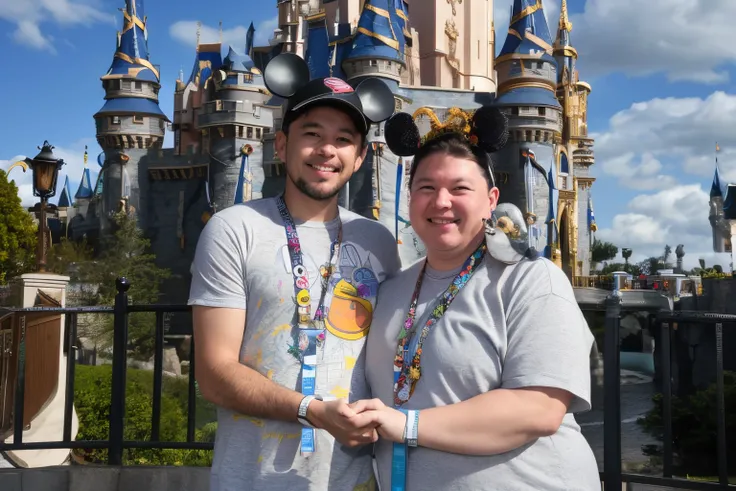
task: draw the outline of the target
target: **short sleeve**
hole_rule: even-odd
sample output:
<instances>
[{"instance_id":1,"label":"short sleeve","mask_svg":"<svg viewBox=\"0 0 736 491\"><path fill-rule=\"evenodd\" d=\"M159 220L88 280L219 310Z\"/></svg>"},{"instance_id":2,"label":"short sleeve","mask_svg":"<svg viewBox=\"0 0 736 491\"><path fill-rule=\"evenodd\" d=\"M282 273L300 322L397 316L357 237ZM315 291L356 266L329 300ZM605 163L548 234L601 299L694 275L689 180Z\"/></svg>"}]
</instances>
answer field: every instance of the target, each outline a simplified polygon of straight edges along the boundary
<instances>
[{"instance_id":1,"label":"short sleeve","mask_svg":"<svg viewBox=\"0 0 736 491\"><path fill-rule=\"evenodd\" d=\"M238 236L230 225L215 214L208 222L202 232L198 241L194 258L191 268L192 279L188 304L202 306L242 309L246 308L247 291L245 278L246 236Z\"/></svg>"},{"instance_id":2,"label":"short sleeve","mask_svg":"<svg viewBox=\"0 0 736 491\"><path fill-rule=\"evenodd\" d=\"M570 285L560 285L560 295L555 291L554 274L550 278L551 291L528 299L518 299L513 303L514 307L507 313L507 349L503 366L502 387L512 389L536 386L556 388L566 390L574 396L568 411L572 413L586 411L591 408L590 395L590 354L594 338L580 309L574 299L565 298Z\"/></svg>"}]
</instances>

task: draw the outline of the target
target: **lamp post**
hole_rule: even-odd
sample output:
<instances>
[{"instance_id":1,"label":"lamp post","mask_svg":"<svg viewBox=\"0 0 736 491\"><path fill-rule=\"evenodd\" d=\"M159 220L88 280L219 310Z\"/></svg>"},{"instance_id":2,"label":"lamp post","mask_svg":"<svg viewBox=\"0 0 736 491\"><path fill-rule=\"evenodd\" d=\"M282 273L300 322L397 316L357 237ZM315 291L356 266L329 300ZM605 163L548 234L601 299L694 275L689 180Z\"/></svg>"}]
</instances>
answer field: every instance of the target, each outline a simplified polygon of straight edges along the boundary
<instances>
[{"instance_id":1,"label":"lamp post","mask_svg":"<svg viewBox=\"0 0 736 491\"><path fill-rule=\"evenodd\" d=\"M45 140L42 146L38 147L41 151L36 157L32 159L27 158L23 161L32 169L33 183L33 194L41 199L40 203L33 207L33 211L39 211L39 226L37 252L37 267L39 272L46 272L46 259L47 249L46 238L47 234L46 213L48 206L48 199L52 197L56 194L56 190L59 171L65 163L62 159L55 158L53 151L54 147Z\"/></svg>"}]
</instances>

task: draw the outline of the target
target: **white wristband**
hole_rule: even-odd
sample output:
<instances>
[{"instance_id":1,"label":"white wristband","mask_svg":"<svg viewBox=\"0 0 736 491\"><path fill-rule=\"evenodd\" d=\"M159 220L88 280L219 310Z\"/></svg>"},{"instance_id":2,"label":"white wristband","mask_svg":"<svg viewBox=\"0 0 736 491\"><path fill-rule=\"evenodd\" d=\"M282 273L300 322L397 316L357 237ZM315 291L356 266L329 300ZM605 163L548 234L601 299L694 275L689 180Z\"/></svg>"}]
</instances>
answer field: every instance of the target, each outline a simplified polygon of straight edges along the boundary
<instances>
[{"instance_id":1,"label":"white wristband","mask_svg":"<svg viewBox=\"0 0 736 491\"><path fill-rule=\"evenodd\" d=\"M407 412L406 433L406 441L408 446L412 447L416 447L418 443L418 423L419 411L414 410L410 410Z\"/></svg>"}]
</instances>

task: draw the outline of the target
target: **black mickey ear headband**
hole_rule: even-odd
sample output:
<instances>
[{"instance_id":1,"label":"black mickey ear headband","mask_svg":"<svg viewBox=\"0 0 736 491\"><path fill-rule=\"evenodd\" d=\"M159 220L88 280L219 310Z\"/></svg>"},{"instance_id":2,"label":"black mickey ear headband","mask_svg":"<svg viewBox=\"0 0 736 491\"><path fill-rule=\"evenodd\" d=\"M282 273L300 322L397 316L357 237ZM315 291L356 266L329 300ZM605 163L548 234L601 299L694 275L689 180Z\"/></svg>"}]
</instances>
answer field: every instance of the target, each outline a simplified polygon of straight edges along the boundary
<instances>
[{"instance_id":1,"label":"black mickey ear headband","mask_svg":"<svg viewBox=\"0 0 736 491\"><path fill-rule=\"evenodd\" d=\"M283 53L271 59L264 71L264 81L267 89L272 93L287 100L286 111L295 110L317 101L334 100L345 102L361 113L367 124L382 122L389 118L395 111L395 100L391 89L381 80L375 77L365 78L355 88L341 79L332 77L310 80L310 70L305 60L294 53Z\"/></svg>"},{"instance_id":2,"label":"black mickey ear headband","mask_svg":"<svg viewBox=\"0 0 736 491\"><path fill-rule=\"evenodd\" d=\"M385 123L385 132L386 144L393 153L398 156L414 156L421 147L438 136L448 133L456 133L465 138L471 145L476 146L488 153L492 153L504 148L508 140L508 118L495 106L484 106L471 113L454 107L448 110L448 115L444 122L439 119L432 109L425 107L419 109L412 115L402 112L394 115ZM414 120L421 116L429 116L431 129L423 138Z\"/></svg>"}]
</instances>

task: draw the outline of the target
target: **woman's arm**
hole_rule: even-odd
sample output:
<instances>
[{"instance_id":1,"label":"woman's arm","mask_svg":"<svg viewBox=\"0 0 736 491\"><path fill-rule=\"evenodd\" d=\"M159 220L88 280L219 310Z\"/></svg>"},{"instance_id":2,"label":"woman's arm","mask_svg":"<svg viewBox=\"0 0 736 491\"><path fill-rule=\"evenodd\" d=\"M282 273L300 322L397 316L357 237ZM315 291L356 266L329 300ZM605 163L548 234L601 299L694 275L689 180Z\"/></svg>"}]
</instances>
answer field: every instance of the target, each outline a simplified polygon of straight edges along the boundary
<instances>
[{"instance_id":1,"label":"woman's arm","mask_svg":"<svg viewBox=\"0 0 736 491\"><path fill-rule=\"evenodd\" d=\"M497 389L454 404L419 411L418 428L418 445L447 452L469 455L493 455L507 452L522 446L538 438L555 434L559 428L572 396L568 391L544 387L530 387L522 389ZM353 406L356 411L378 410L379 435L383 438L399 443L403 442L404 432L407 417L402 412L386 406L378 399L367 401L358 401Z\"/></svg>"}]
</instances>

